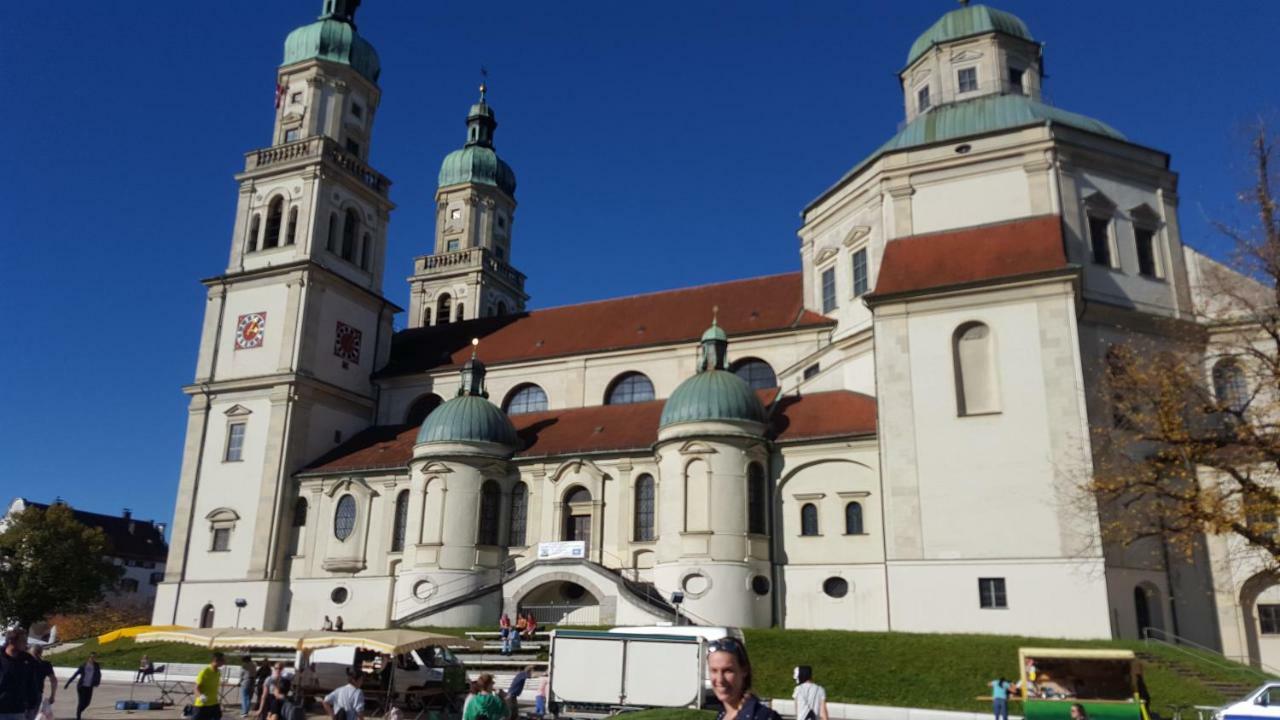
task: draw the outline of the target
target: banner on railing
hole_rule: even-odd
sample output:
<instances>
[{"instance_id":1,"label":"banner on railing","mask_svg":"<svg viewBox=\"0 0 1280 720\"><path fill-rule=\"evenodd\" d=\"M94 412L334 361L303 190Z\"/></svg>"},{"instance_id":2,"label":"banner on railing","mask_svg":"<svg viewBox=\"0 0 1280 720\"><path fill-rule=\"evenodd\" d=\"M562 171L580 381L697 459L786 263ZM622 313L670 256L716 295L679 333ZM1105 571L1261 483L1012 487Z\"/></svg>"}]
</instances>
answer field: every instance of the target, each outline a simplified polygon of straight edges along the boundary
<instances>
[{"instance_id":1,"label":"banner on railing","mask_svg":"<svg viewBox=\"0 0 1280 720\"><path fill-rule=\"evenodd\" d=\"M560 541L558 542L543 542L538 544L537 553L537 559L541 560L558 559L585 559L586 541Z\"/></svg>"}]
</instances>

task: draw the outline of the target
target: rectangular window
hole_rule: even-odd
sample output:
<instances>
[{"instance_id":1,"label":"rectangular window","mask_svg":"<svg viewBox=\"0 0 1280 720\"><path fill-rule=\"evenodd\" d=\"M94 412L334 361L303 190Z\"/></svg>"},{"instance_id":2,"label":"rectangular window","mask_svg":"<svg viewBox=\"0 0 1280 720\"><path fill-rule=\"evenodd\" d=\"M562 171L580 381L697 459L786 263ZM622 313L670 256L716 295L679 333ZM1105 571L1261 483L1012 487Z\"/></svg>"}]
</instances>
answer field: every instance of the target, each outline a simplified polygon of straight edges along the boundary
<instances>
[{"instance_id":1,"label":"rectangular window","mask_svg":"<svg viewBox=\"0 0 1280 720\"><path fill-rule=\"evenodd\" d=\"M359 143L351 139L347 139L345 145L347 152L354 155L360 155L360 147Z\"/></svg>"},{"instance_id":2,"label":"rectangular window","mask_svg":"<svg viewBox=\"0 0 1280 720\"><path fill-rule=\"evenodd\" d=\"M459 239L455 238L446 240L446 252L452 252L459 250Z\"/></svg>"},{"instance_id":3,"label":"rectangular window","mask_svg":"<svg viewBox=\"0 0 1280 720\"><path fill-rule=\"evenodd\" d=\"M853 282L853 297L860 297L866 293L868 289L867 266L867 250L864 248L853 253L852 258Z\"/></svg>"},{"instance_id":4,"label":"rectangular window","mask_svg":"<svg viewBox=\"0 0 1280 720\"><path fill-rule=\"evenodd\" d=\"M1147 228L1135 227L1134 233L1139 270L1140 275L1151 278L1158 278L1156 263L1155 238L1155 232Z\"/></svg>"},{"instance_id":5,"label":"rectangular window","mask_svg":"<svg viewBox=\"0 0 1280 720\"><path fill-rule=\"evenodd\" d=\"M154 572L150 574L150 585L156 585L160 584L163 580L164 574L160 572Z\"/></svg>"},{"instance_id":6,"label":"rectangular window","mask_svg":"<svg viewBox=\"0 0 1280 720\"><path fill-rule=\"evenodd\" d=\"M1109 236L1109 219L1099 217L1089 216L1088 221L1090 242L1092 250L1093 262L1099 265L1112 266Z\"/></svg>"},{"instance_id":7,"label":"rectangular window","mask_svg":"<svg viewBox=\"0 0 1280 720\"><path fill-rule=\"evenodd\" d=\"M820 366L816 363L809 366L803 371L803 378L806 380L810 379L818 375L820 371Z\"/></svg>"},{"instance_id":8,"label":"rectangular window","mask_svg":"<svg viewBox=\"0 0 1280 720\"><path fill-rule=\"evenodd\" d=\"M1006 586L1004 578L979 578L980 607L990 609L1007 608Z\"/></svg>"},{"instance_id":9,"label":"rectangular window","mask_svg":"<svg viewBox=\"0 0 1280 720\"><path fill-rule=\"evenodd\" d=\"M351 108L351 114L356 118L362 118L363 114L363 110L362 106L356 103L352 103Z\"/></svg>"},{"instance_id":10,"label":"rectangular window","mask_svg":"<svg viewBox=\"0 0 1280 720\"><path fill-rule=\"evenodd\" d=\"M243 460L242 456L246 425L244 422L230 424L228 430L228 434L224 459L228 462L235 462Z\"/></svg>"},{"instance_id":11,"label":"rectangular window","mask_svg":"<svg viewBox=\"0 0 1280 720\"><path fill-rule=\"evenodd\" d=\"M120 589L121 593L134 593L138 592L139 584L138 580L130 578L125 578L120 581Z\"/></svg>"},{"instance_id":12,"label":"rectangular window","mask_svg":"<svg viewBox=\"0 0 1280 720\"><path fill-rule=\"evenodd\" d=\"M835 268L828 268L822 272L821 278L822 290L822 313L828 313L832 312L837 308L836 297L836 291Z\"/></svg>"},{"instance_id":13,"label":"rectangular window","mask_svg":"<svg viewBox=\"0 0 1280 720\"><path fill-rule=\"evenodd\" d=\"M977 90L978 86L976 72L976 68L963 68L958 71L957 75L958 85L958 89L960 93L972 92Z\"/></svg>"},{"instance_id":14,"label":"rectangular window","mask_svg":"<svg viewBox=\"0 0 1280 720\"><path fill-rule=\"evenodd\" d=\"M927 85L917 91L917 110L920 114L926 111L931 107L929 88Z\"/></svg>"},{"instance_id":15,"label":"rectangular window","mask_svg":"<svg viewBox=\"0 0 1280 720\"><path fill-rule=\"evenodd\" d=\"M1009 81L1011 89L1017 93L1023 93L1024 89L1023 80L1025 71L1021 68L1011 66L1009 69Z\"/></svg>"},{"instance_id":16,"label":"rectangular window","mask_svg":"<svg viewBox=\"0 0 1280 720\"><path fill-rule=\"evenodd\" d=\"M292 128L285 131L285 135L284 138L285 142L291 142L296 141L299 137L299 128Z\"/></svg>"},{"instance_id":17,"label":"rectangular window","mask_svg":"<svg viewBox=\"0 0 1280 720\"><path fill-rule=\"evenodd\" d=\"M1280 634L1280 604L1258 604L1256 607L1258 616L1261 634L1267 634L1269 635Z\"/></svg>"},{"instance_id":18,"label":"rectangular window","mask_svg":"<svg viewBox=\"0 0 1280 720\"><path fill-rule=\"evenodd\" d=\"M218 552L229 551L229 544L231 528L214 528L212 537L211 551Z\"/></svg>"}]
</instances>

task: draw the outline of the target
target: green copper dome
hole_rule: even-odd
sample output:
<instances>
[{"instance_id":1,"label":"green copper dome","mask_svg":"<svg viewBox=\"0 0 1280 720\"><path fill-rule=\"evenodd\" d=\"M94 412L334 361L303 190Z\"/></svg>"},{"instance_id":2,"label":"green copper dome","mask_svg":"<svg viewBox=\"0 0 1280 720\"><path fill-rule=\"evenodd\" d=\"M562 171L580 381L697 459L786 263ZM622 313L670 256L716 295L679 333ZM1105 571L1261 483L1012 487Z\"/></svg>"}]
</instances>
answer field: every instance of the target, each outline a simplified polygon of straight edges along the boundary
<instances>
[{"instance_id":1,"label":"green copper dome","mask_svg":"<svg viewBox=\"0 0 1280 720\"><path fill-rule=\"evenodd\" d=\"M355 7L360 3L350 0L326 0L322 16L314 23L298 28L289 34L285 42L283 66L314 59L324 60L347 65L371 82L376 83L380 73L380 62L373 45L357 34L354 22Z\"/></svg>"},{"instance_id":2,"label":"green copper dome","mask_svg":"<svg viewBox=\"0 0 1280 720\"><path fill-rule=\"evenodd\" d=\"M511 447L517 446L518 442L516 431L508 416L490 401L484 383L487 368L474 355L460 370L461 384L457 396L442 404L428 415L421 426L417 436L416 443L460 443L475 442L494 443Z\"/></svg>"},{"instance_id":3,"label":"green copper dome","mask_svg":"<svg viewBox=\"0 0 1280 720\"><path fill-rule=\"evenodd\" d=\"M518 443L515 429L507 415L491 402L483 397L472 395L462 395L445 402L428 415L417 435L416 443L449 442L488 442L514 447Z\"/></svg>"},{"instance_id":4,"label":"green copper dome","mask_svg":"<svg viewBox=\"0 0 1280 720\"><path fill-rule=\"evenodd\" d=\"M1021 19L1010 13L994 9L984 5L974 5L962 7L947 13L916 39L912 45L907 60L907 66L914 62L934 45L988 32L997 32L1034 42L1028 27Z\"/></svg>"},{"instance_id":5,"label":"green copper dome","mask_svg":"<svg viewBox=\"0 0 1280 720\"><path fill-rule=\"evenodd\" d=\"M726 369L727 335L714 320L712 326L703 334L697 374L681 383L664 404L660 420L660 428L679 423L714 420L749 421L764 424L766 420L765 410L757 395L744 380Z\"/></svg>"},{"instance_id":6,"label":"green copper dome","mask_svg":"<svg viewBox=\"0 0 1280 720\"><path fill-rule=\"evenodd\" d=\"M515 173L507 163L500 159L493 148L477 145L472 145L454 151L448 154L442 163L438 178L438 185L442 187L465 183L474 183L495 186L514 198L516 183Z\"/></svg>"}]
</instances>

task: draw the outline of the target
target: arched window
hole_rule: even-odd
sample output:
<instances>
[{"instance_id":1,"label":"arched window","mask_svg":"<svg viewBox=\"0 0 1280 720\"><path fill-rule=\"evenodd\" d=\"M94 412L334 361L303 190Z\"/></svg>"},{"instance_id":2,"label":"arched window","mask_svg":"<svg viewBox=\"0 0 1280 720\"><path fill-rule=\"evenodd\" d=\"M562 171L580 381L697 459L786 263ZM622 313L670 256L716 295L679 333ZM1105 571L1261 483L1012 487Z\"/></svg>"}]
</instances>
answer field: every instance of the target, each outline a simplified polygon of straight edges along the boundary
<instances>
[{"instance_id":1,"label":"arched window","mask_svg":"<svg viewBox=\"0 0 1280 720\"><path fill-rule=\"evenodd\" d=\"M439 296L437 300L437 324L449 324L452 319L452 299L450 295L446 293Z\"/></svg>"},{"instance_id":2,"label":"arched window","mask_svg":"<svg viewBox=\"0 0 1280 720\"><path fill-rule=\"evenodd\" d=\"M497 545L499 541L499 516L501 501L501 490L497 482L489 480L482 485L480 503L480 513L477 538L477 545Z\"/></svg>"},{"instance_id":3,"label":"arched window","mask_svg":"<svg viewBox=\"0 0 1280 720\"><path fill-rule=\"evenodd\" d=\"M953 334L953 354L958 414L962 416L997 412L1000 410L995 365L995 358L993 337L989 327L982 323L975 322L962 325Z\"/></svg>"},{"instance_id":4,"label":"arched window","mask_svg":"<svg viewBox=\"0 0 1280 720\"><path fill-rule=\"evenodd\" d=\"M206 604L202 610L200 615L199 628L212 628L214 625L215 611L212 604Z\"/></svg>"},{"instance_id":5,"label":"arched window","mask_svg":"<svg viewBox=\"0 0 1280 720\"><path fill-rule=\"evenodd\" d=\"M247 252L255 252L258 247L258 239L260 228L260 215L256 213L252 215L247 241Z\"/></svg>"},{"instance_id":6,"label":"arched window","mask_svg":"<svg viewBox=\"0 0 1280 720\"><path fill-rule=\"evenodd\" d=\"M506 303L502 301L500 301L497 306L497 312L500 317L506 315L508 311Z\"/></svg>"},{"instance_id":7,"label":"arched window","mask_svg":"<svg viewBox=\"0 0 1280 720\"><path fill-rule=\"evenodd\" d=\"M812 503L805 503L801 508L801 536L817 536L819 532L818 513L816 505Z\"/></svg>"},{"instance_id":8,"label":"arched window","mask_svg":"<svg viewBox=\"0 0 1280 720\"><path fill-rule=\"evenodd\" d=\"M294 245L296 241L296 235L298 215L298 208L295 206L290 209L285 241L285 245Z\"/></svg>"},{"instance_id":9,"label":"arched window","mask_svg":"<svg viewBox=\"0 0 1280 720\"><path fill-rule=\"evenodd\" d=\"M266 219L265 233L262 245L264 249L274 248L279 245L281 227L283 218L283 206L284 200L282 196L277 195L269 204Z\"/></svg>"},{"instance_id":10,"label":"arched window","mask_svg":"<svg viewBox=\"0 0 1280 720\"><path fill-rule=\"evenodd\" d=\"M367 232L362 235L362 240L360 258L360 267L365 270L369 270L371 266L371 235Z\"/></svg>"},{"instance_id":11,"label":"arched window","mask_svg":"<svg viewBox=\"0 0 1280 720\"><path fill-rule=\"evenodd\" d=\"M759 463L751 463L748 468L747 486L748 502L748 533L763 534L767 533L766 508L766 486L763 468Z\"/></svg>"},{"instance_id":12,"label":"arched window","mask_svg":"<svg viewBox=\"0 0 1280 720\"><path fill-rule=\"evenodd\" d=\"M518 386L510 392L503 404L503 409L510 415L546 411L548 407L548 399L541 387L535 384L529 383Z\"/></svg>"},{"instance_id":13,"label":"arched window","mask_svg":"<svg viewBox=\"0 0 1280 720\"><path fill-rule=\"evenodd\" d=\"M455 315L456 321L460 322L464 320L464 304L460 302L456 305Z\"/></svg>"},{"instance_id":14,"label":"arched window","mask_svg":"<svg viewBox=\"0 0 1280 720\"><path fill-rule=\"evenodd\" d=\"M291 525L290 546L290 553L293 555L300 555L302 550L301 543L304 528L306 524L308 511L308 504L305 498L300 497L295 500Z\"/></svg>"},{"instance_id":15,"label":"arched window","mask_svg":"<svg viewBox=\"0 0 1280 720\"><path fill-rule=\"evenodd\" d=\"M1249 401L1249 393L1247 381L1243 370L1237 361L1229 357L1218 361L1214 366L1212 372L1214 391L1218 404L1232 413L1242 413Z\"/></svg>"},{"instance_id":16,"label":"arched window","mask_svg":"<svg viewBox=\"0 0 1280 720\"><path fill-rule=\"evenodd\" d=\"M634 541L651 541L655 539L655 485L652 476L648 474L642 474L637 479L634 492Z\"/></svg>"},{"instance_id":17,"label":"arched window","mask_svg":"<svg viewBox=\"0 0 1280 720\"><path fill-rule=\"evenodd\" d=\"M710 530L711 484L709 465L705 460L696 459L686 464L684 476L684 531L689 532L700 532Z\"/></svg>"},{"instance_id":18,"label":"arched window","mask_svg":"<svg viewBox=\"0 0 1280 720\"><path fill-rule=\"evenodd\" d=\"M432 411L442 403L442 398L434 393L429 393L416 399L410 407L405 420L406 424L413 425L420 425Z\"/></svg>"},{"instance_id":19,"label":"arched window","mask_svg":"<svg viewBox=\"0 0 1280 720\"><path fill-rule=\"evenodd\" d=\"M334 535L340 541L344 541L351 536L355 526L357 510L354 496L347 494L341 497L337 503L334 518Z\"/></svg>"},{"instance_id":20,"label":"arched window","mask_svg":"<svg viewBox=\"0 0 1280 720\"><path fill-rule=\"evenodd\" d=\"M845 534L850 535L854 535L863 534L863 517L861 504L856 502L849 502L845 507Z\"/></svg>"},{"instance_id":21,"label":"arched window","mask_svg":"<svg viewBox=\"0 0 1280 720\"><path fill-rule=\"evenodd\" d=\"M401 491L396 497L394 508L391 548L391 552L400 552L404 550L407 526L410 494L408 489Z\"/></svg>"},{"instance_id":22,"label":"arched window","mask_svg":"<svg viewBox=\"0 0 1280 720\"><path fill-rule=\"evenodd\" d=\"M565 494L562 504L563 528L562 539L566 541L582 541L589 547L591 538L592 498L590 491L582 486L576 486Z\"/></svg>"},{"instance_id":23,"label":"arched window","mask_svg":"<svg viewBox=\"0 0 1280 720\"><path fill-rule=\"evenodd\" d=\"M331 212L329 218L326 239L326 250L332 253L337 253L338 233L338 220L336 212Z\"/></svg>"},{"instance_id":24,"label":"arched window","mask_svg":"<svg viewBox=\"0 0 1280 720\"><path fill-rule=\"evenodd\" d=\"M610 386L606 394L606 403L611 405L644 402L654 400L655 396L653 385L647 376L638 372L627 372L616 378Z\"/></svg>"},{"instance_id":25,"label":"arched window","mask_svg":"<svg viewBox=\"0 0 1280 720\"><path fill-rule=\"evenodd\" d=\"M766 389L773 388L778 386L776 375L770 365L765 361L755 358L745 358L732 364L731 371L746 382L753 389Z\"/></svg>"},{"instance_id":26,"label":"arched window","mask_svg":"<svg viewBox=\"0 0 1280 720\"><path fill-rule=\"evenodd\" d=\"M511 498L509 546L516 547L522 547L526 545L528 502L528 489L526 483L518 482L512 490Z\"/></svg>"},{"instance_id":27,"label":"arched window","mask_svg":"<svg viewBox=\"0 0 1280 720\"><path fill-rule=\"evenodd\" d=\"M342 240L340 256L345 260L349 262L354 260L356 249L356 239L359 233L359 216L357 212L354 208L348 208L345 213L342 235Z\"/></svg>"}]
</instances>

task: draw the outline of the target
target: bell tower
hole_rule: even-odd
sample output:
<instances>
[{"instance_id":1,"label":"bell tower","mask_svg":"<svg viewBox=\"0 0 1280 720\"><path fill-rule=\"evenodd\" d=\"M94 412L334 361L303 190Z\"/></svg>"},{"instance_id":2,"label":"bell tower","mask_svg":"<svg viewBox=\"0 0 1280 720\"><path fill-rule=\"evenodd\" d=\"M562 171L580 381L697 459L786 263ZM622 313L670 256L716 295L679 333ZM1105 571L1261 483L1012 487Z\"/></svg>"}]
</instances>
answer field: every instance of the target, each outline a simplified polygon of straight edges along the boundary
<instances>
[{"instance_id":1,"label":"bell tower","mask_svg":"<svg viewBox=\"0 0 1280 720\"><path fill-rule=\"evenodd\" d=\"M243 626L275 630L286 625L289 607L288 568L298 549L289 547L289 525L308 513L296 493L294 473L373 422L376 398L370 375L388 356L395 306L381 295L387 223L393 206L388 197L390 182L368 164L373 124L380 98L378 56L372 45L355 31L356 0L325 0L319 19L292 32L285 42L283 63L277 71L272 143L246 154L245 170L236 176L240 186L228 264L223 274L203 280L208 292L194 383L183 389L190 398L187 432L166 577L157 592L155 619L166 624L228 623L238 612Z\"/></svg>"},{"instance_id":2,"label":"bell tower","mask_svg":"<svg viewBox=\"0 0 1280 720\"><path fill-rule=\"evenodd\" d=\"M467 135L464 147L447 155L440 169L436 197L437 213L433 253L416 258L412 277L409 327L420 327L522 312L529 297L524 292L525 276L510 264L512 228L516 204L514 196L516 183L514 171L496 154L493 143L497 123L495 113L486 100L486 87L481 84L479 101L471 106L466 122Z\"/></svg>"}]
</instances>

